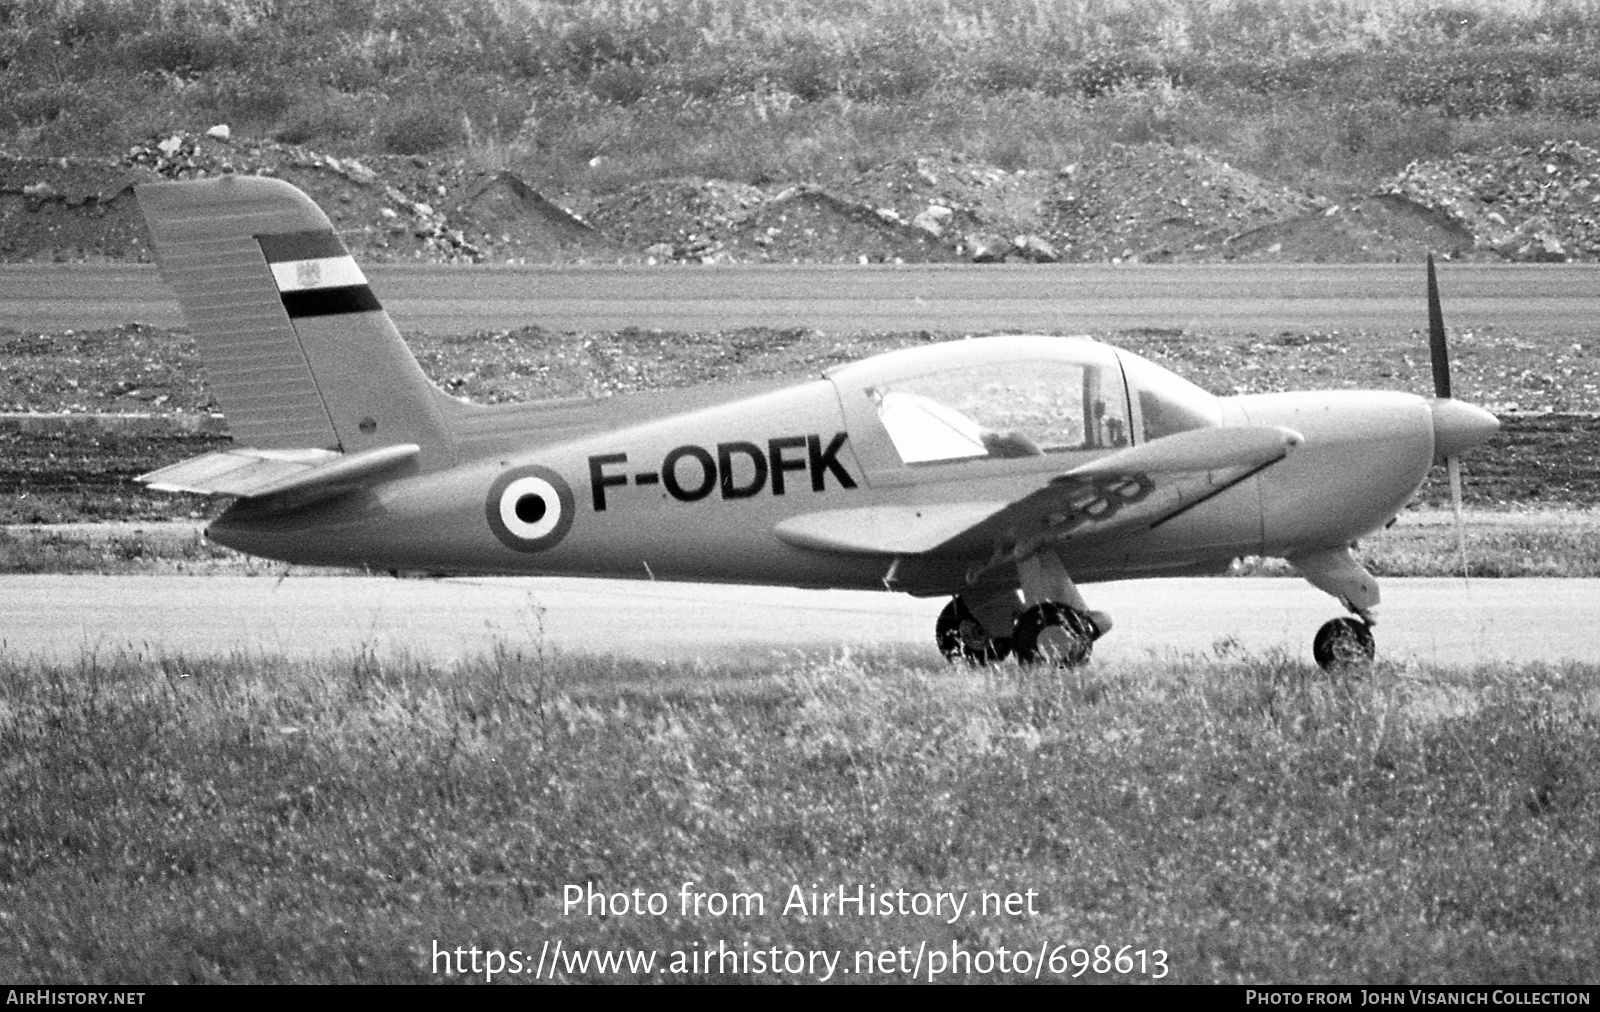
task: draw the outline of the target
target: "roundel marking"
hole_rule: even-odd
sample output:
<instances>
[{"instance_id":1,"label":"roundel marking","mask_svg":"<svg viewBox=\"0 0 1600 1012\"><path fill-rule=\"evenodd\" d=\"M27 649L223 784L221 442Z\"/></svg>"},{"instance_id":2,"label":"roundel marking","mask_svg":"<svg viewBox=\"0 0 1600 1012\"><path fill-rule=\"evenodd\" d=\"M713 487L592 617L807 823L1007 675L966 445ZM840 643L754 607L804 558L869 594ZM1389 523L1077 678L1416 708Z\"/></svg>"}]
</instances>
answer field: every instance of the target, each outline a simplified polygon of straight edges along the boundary
<instances>
[{"instance_id":1,"label":"roundel marking","mask_svg":"<svg viewBox=\"0 0 1600 1012\"><path fill-rule=\"evenodd\" d=\"M561 541L572 525L574 514L574 500L569 486L554 470L540 466L525 466L512 469L499 476L490 487L486 501L486 513L489 527L500 541L513 550L530 553L549 549Z\"/></svg>"}]
</instances>

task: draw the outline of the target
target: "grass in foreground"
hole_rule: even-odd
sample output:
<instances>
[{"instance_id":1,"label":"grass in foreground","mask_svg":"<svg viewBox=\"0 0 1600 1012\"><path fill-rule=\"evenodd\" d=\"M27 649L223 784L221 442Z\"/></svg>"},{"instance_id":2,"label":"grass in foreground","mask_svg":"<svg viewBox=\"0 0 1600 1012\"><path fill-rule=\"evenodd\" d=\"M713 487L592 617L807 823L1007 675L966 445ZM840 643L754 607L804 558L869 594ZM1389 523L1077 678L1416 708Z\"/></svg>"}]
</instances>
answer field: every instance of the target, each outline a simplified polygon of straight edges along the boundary
<instances>
[{"instance_id":1,"label":"grass in foreground","mask_svg":"<svg viewBox=\"0 0 1600 1012\"><path fill-rule=\"evenodd\" d=\"M452 668L362 655L303 667L259 658L89 657L70 667L0 666L0 978L46 981L435 981L433 949L521 950L531 966L543 946L693 952L713 948L841 951L853 971L856 950L1061 950L1066 974L1074 947L1164 949L1172 981L1585 981L1600 969L1596 775L1600 754L1600 667L1379 668L1360 679L1330 679L1283 657L1219 656L1091 668L1065 676L947 669L892 655L773 656L738 665L662 664L551 656L534 645L505 645L479 662ZM1010 894L1036 890L1032 916L786 916L790 891L893 890ZM562 913L564 887L589 883L606 892L663 893L668 915ZM765 914L681 915L681 884L702 892L761 894ZM567 964L563 979L635 979Z\"/></svg>"}]
</instances>

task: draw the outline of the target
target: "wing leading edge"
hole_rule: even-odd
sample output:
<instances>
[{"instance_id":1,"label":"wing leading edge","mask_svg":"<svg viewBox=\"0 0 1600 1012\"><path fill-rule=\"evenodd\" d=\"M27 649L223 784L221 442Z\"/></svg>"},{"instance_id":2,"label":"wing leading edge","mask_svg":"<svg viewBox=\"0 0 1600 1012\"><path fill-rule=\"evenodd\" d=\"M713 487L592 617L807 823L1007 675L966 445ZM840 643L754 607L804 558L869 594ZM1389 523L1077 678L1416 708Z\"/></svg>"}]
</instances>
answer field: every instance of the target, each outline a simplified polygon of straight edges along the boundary
<instances>
[{"instance_id":1,"label":"wing leading edge","mask_svg":"<svg viewBox=\"0 0 1600 1012\"><path fill-rule=\"evenodd\" d=\"M972 501L919 505L888 505L802 514L777 524L774 534L795 547L845 554L893 557L989 555L1003 545L1013 557L1023 557L1048 542L1062 537L1093 538L1154 527L1285 457L1304 437L1292 430L1274 426L1208 428L1179 433L1104 456L1045 480L1043 486L1012 502Z\"/></svg>"}]
</instances>

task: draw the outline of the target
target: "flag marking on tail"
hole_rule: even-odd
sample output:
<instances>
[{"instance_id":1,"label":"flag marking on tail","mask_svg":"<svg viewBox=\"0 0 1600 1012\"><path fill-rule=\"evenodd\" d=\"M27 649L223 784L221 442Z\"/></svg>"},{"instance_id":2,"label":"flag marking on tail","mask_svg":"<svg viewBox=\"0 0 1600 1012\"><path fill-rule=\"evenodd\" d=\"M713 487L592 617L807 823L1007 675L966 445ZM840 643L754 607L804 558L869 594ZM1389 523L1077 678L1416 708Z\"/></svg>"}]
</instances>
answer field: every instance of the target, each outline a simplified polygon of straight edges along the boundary
<instances>
[{"instance_id":1,"label":"flag marking on tail","mask_svg":"<svg viewBox=\"0 0 1600 1012\"><path fill-rule=\"evenodd\" d=\"M273 264L272 268L280 293L332 287L353 287L367 284L366 280L350 256L312 259Z\"/></svg>"},{"instance_id":2,"label":"flag marking on tail","mask_svg":"<svg viewBox=\"0 0 1600 1012\"><path fill-rule=\"evenodd\" d=\"M372 311L382 309L362 272L336 235L328 230L256 236L268 264L284 306L291 319Z\"/></svg>"}]
</instances>

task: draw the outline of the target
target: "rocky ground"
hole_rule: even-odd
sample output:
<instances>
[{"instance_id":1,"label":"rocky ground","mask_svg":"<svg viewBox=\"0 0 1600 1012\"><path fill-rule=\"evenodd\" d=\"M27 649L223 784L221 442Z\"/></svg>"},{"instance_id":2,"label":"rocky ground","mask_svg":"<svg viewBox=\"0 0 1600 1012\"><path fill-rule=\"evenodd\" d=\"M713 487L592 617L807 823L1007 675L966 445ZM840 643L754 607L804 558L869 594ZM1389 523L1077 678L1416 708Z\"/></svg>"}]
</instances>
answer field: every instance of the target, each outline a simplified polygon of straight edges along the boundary
<instances>
[{"instance_id":1,"label":"rocky ground","mask_svg":"<svg viewBox=\"0 0 1600 1012\"><path fill-rule=\"evenodd\" d=\"M1600 260L1600 151L1570 141L1412 165L1370 192L1312 193L1278 186L1197 150L1154 144L1113 147L1098 160L1050 168L1009 171L949 153L931 153L871 168L836 190L805 183L759 186L698 178L649 182L608 194L542 194L510 172L420 156L339 157L272 141L228 139L219 127L208 134L172 134L132 148L121 160L0 158L0 262L147 260L151 253L130 187L143 180L195 178L231 172L278 176L304 189L325 208L356 256L369 261L671 262L1206 261L1263 259L1317 262L1417 260L1430 250L1455 258L1527 261Z\"/></svg>"}]
</instances>

